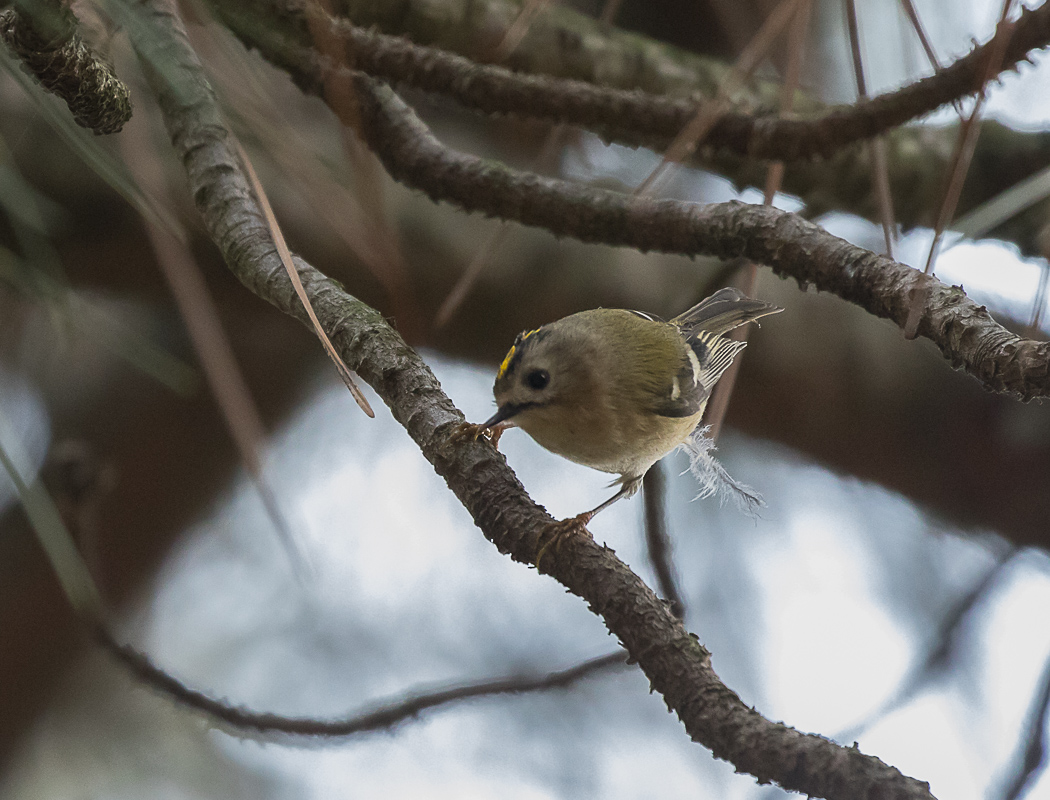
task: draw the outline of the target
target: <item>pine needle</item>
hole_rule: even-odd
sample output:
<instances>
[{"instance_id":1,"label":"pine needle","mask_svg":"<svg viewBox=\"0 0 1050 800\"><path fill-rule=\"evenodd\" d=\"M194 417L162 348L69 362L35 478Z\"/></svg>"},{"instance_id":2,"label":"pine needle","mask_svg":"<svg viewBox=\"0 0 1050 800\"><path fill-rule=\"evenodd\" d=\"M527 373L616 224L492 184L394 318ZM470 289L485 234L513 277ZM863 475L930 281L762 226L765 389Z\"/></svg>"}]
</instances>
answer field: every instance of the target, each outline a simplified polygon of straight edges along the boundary
<instances>
[{"instance_id":1,"label":"pine needle","mask_svg":"<svg viewBox=\"0 0 1050 800\"><path fill-rule=\"evenodd\" d=\"M13 437L13 430L0 410L0 463L11 479L30 524L56 575L63 591L79 617L90 624L102 620L103 606L101 596L87 566L51 497L37 479L28 485L15 463L27 463Z\"/></svg>"},{"instance_id":2,"label":"pine needle","mask_svg":"<svg viewBox=\"0 0 1050 800\"><path fill-rule=\"evenodd\" d=\"M364 413L372 419L376 415L354 380L353 373L341 358L323 329L310 302L294 264L290 252L263 188L246 153L237 140L230 135L237 150L259 204L283 265L326 352L334 363L341 378Z\"/></svg>"}]
</instances>

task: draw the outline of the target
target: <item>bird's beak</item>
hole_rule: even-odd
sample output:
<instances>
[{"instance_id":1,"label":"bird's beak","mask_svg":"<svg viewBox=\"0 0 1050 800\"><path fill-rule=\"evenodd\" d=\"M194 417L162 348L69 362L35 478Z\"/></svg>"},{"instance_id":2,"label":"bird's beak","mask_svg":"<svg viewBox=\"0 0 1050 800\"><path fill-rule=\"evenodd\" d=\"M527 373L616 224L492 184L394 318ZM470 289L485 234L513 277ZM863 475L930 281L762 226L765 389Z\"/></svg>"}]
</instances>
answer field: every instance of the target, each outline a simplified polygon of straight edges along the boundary
<instances>
[{"instance_id":1,"label":"bird's beak","mask_svg":"<svg viewBox=\"0 0 1050 800\"><path fill-rule=\"evenodd\" d=\"M507 403L500 407L494 415L483 424L483 427L490 428L511 418L525 408L526 404L519 404Z\"/></svg>"}]
</instances>

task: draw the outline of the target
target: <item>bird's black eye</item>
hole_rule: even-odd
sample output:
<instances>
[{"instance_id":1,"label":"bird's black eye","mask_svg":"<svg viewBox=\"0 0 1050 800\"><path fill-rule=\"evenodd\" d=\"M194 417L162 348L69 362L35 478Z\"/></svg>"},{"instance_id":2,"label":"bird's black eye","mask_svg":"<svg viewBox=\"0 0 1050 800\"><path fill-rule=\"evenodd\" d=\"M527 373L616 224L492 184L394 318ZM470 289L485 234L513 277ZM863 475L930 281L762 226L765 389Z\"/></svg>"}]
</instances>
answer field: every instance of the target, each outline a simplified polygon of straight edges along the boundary
<instances>
[{"instance_id":1,"label":"bird's black eye","mask_svg":"<svg viewBox=\"0 0 1050 800\"><path fill-rule=\"evenodd\" d=\"M550 379L550 375L546 370L540 369L529 372L525 377L525 381L529 387L535 390L542 390L548 386Z\"/></svg>"}]
</instances>

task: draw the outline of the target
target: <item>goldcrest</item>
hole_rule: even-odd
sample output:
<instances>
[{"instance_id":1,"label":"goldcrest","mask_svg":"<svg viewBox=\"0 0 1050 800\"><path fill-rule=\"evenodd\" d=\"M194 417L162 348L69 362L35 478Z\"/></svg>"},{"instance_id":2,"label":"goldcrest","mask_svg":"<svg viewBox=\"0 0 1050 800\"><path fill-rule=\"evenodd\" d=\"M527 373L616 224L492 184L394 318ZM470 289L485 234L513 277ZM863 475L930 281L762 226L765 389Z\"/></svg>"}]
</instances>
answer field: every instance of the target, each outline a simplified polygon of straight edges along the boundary
<instances>
[{"instance_id":1,"label":"goldcrest","mask_svg":"<svg viewBox=\"0 0 1050 800\"><path fill-rule=\"evenodd\" d=\"M631 497L640 488L643 476L652 465L685 442L697 429L714 386L746 344L723 336L737 327L784 309L748 297L734 288L722 289L669 322L641 312L616 309L598 309L580 312L519 335L500 366L493 390L499 410L481 426L466 426L476 435L486 433L496 441L505 428L520 427L543 447L574 462L619 476L620 489L611 499L576 519L584 521L622 497Z\"/></svg>"}]
</instances>

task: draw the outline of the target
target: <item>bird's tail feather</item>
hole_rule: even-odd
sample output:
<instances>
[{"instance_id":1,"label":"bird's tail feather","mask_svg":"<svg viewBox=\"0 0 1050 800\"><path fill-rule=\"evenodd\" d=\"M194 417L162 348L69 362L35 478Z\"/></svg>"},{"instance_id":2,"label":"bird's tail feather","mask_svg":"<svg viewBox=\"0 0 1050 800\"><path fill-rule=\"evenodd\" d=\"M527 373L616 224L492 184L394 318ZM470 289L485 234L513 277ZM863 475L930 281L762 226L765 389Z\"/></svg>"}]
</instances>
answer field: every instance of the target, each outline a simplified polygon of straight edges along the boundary
<instances>
[{"instance_id":1,"label":"bird's tail feather","mask_svg":"<svg viewBox=\"0 0 1050 800\"><path fill-rule=\"evenodd\" d=\"M689 335L702 330L718 335L723 334L751 321L782 311L780 307L764 302L751 299L735 288L723 288L671 321Z\"/></svg>"}]
</instances>

